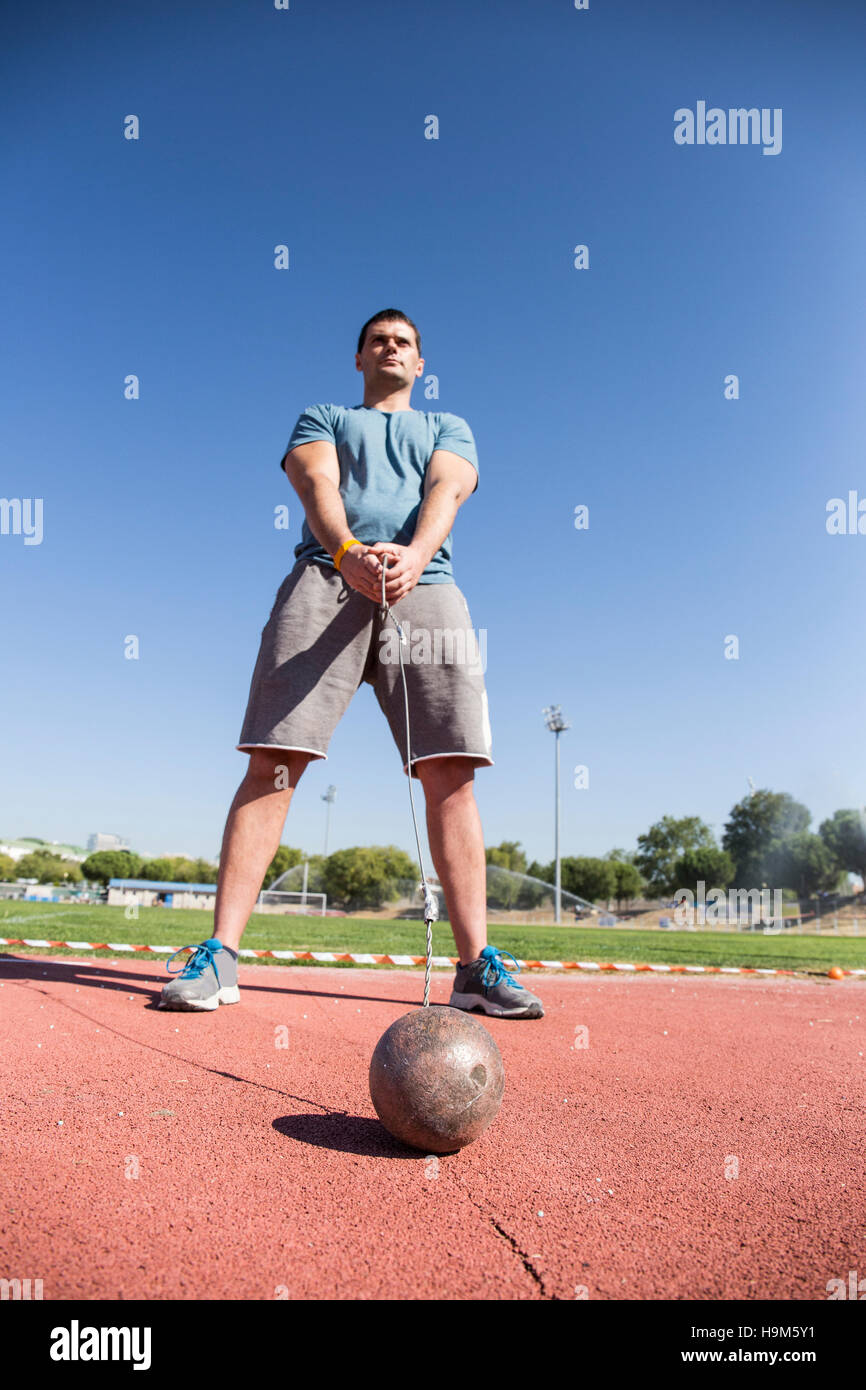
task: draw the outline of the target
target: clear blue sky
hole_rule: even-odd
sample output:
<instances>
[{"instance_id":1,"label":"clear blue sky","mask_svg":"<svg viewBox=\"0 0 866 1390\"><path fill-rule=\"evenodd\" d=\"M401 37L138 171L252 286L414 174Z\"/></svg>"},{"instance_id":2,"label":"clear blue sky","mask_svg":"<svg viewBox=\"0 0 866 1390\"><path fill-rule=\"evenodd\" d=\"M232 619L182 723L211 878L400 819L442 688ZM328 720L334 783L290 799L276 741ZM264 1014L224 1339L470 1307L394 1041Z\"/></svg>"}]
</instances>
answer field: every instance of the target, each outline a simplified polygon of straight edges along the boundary
<instances>
[{"instance_id":1,"label":"clear blue sky","mask_svg":"<svg viewBox=\"0 0 866 1390\"><path fill-rule=\"evenodd\" d=\"M453 572L485 637L495 765L475 777L487 844L517 838L533 859L553 857L553 743L540 710L559 702L573 724L563 739L563 853L597 854L625 846L662 815L698 814L720 830L748 779L806 802L814 821L866 800L864 613L865 536L828 536L826 502L866 485L864 165L866 13L852 3L605 3L399 4L179 3L10 6L2 65L5 329L2 496L44 499L43 543L0 535L5 664L0 832L82 842L96 828L123 834L141 851L214 855L246 757L235 750L261 630L300 535L301 506L277 466L298 413L310 402L360 403L364 386L353 360L359 326L381 307L399 306L419 324L427 373L440 380L438 401L416 384L412 406L464 415L478 443L481 485L456 518ZM330 847L393 842L415 854L406 778L371 689L365 687L299 788L282 838L313 852L323 847L325 787L337 785ZM675 145L674 111L697 105L783 109L783 147ZM140 376L141 400L123 399L126 374ZM273 269L274 246L290 246L290 270ZM273 510L289 503L290 531L274 530ZM570 771L588 764L590 789L574 790ZM723 399L726 374L740 376L740 400ZM573 269L573 247L589 245L590 269ZM124 660L125 635L140 637L140 660ZM126 115L140 117L140 140L122 138ZM589 531L573 528L578 503L590 506ZM724 660L726 635L739 637L740 660ZM423 138L428 115L439 117L439 140Z\"/></svg>"}]
</instances>

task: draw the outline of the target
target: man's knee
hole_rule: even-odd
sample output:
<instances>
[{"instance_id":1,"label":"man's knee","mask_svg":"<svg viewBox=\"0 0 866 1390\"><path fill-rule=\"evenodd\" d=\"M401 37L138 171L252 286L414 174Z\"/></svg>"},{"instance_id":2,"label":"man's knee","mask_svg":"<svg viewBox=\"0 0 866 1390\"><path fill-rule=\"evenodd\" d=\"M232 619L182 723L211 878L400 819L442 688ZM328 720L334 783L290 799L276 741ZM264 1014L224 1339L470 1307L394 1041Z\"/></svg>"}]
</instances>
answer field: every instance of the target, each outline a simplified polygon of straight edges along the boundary
<instances>
[{"instance_id":1,"label":"man's knee","mask_svg":"<svg viewBox=\"0 0 866 1390\"><path fill-rule=\"evenodd\" d=\"M245 782L252 783L264 790L288 791L294 788L313 755L299 750L270 748L251 749Z\"/></svg>"},{"instance_id":2,"label":"man's knee","mask_svg":"<svg viewBox=\"0 0 866 1390\"><path fill-rule=\"evenodd\" d=\"M442 756L423 759L415 765L426 796L442 797L462 790L467 794L472 794L475 768L471 758Z\"/></svg>"}]
</instances>

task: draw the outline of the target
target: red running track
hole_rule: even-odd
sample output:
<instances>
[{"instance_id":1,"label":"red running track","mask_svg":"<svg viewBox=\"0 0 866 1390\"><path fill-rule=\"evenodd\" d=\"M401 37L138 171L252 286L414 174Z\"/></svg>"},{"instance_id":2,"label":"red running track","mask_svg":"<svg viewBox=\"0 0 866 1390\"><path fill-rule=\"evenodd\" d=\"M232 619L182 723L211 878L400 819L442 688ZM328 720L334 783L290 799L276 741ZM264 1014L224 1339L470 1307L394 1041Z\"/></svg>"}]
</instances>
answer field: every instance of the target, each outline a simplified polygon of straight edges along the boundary
<instances>
[{"instance_id":1,"label":"red running track","mask_svg":"<svg viewBox=\"0 0 866 1390\"><path fill-rule=\"evenodd\" d=\"M540 1021L485 1020L503 1053L507 1080L502 1112L487 1134L459 1154L434 1160L401 1147L378 1124L367 1091L368 1060L383 1029L422 998L421 973L320 968L241 967L241 1004L206 1014L166 1013L154 1007L166 974L155 962L8 958L0 962L0 996L6 1041L0 1062L7 1102L0 1193L0 1276L43 1280L44 1299L729 1299L826 1300L828 1281L866 1267L864 1243L864 985L799 978L534 975L532 985L548 1009ZM451 974L433 976L431 1002L447 1003Z\"/></svg>"}]
</instances>

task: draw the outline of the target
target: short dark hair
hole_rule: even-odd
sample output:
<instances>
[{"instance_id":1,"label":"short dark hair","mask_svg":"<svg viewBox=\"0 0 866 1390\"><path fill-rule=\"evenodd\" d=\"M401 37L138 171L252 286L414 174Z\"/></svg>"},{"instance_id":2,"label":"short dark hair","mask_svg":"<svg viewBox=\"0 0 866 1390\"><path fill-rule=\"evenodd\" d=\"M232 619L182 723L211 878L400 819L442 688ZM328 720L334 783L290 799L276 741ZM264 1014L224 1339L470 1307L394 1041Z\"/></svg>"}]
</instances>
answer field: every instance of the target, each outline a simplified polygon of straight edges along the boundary
<instances>
[{"instance_id":1,"label":"short dark hair","mask_svg":"<svg viewBox=\"0 0 866 1390\"><path fill-rule=\"evenodd\" d=\"M357 350L360 355L365 342L367 331L371 326L384 321L402 321L414 331L419 357L421 353L421 343L420 334L417 327L407 315L398 309L390 308L378 312L365 323L360 333Z\"/></svg>"}]
</instances>

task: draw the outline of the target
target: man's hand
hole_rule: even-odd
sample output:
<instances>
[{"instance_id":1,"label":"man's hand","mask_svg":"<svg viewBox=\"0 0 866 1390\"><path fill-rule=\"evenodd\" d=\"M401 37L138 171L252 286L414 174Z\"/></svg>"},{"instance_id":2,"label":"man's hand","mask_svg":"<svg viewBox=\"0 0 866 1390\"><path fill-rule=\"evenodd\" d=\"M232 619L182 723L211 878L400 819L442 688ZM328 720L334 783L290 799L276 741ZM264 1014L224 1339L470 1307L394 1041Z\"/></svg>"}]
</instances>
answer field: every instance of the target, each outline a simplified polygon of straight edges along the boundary
<instances>
[{"instance_id":1,"label":"man's hand","mask_svg":"<svg viewBox=\"0 0 866 1390\"><path fill-rule=\"evenodd\" d=\"M388 556L386 575L385 596L387 604L394 604L411 591L417 583L429 560L411 545L405 546L390 542L379 542L368 548L368 553L373 557ZM381 576L382 562L378 559L379 571L377 586L377 602L381 604Z\"/></svg>"},{"instance_id":2,"label":"man's hand","mask_svg":"<svg viewBox=\"0 0 866 1390\"><path fill-rule=\"evenodd\" d=\"M360 544L351 547L346 551L341 562L339 573L351 587L372 601L381 604L381 581L382 565L370 547Z\"/></svg>"}]
</instances>

